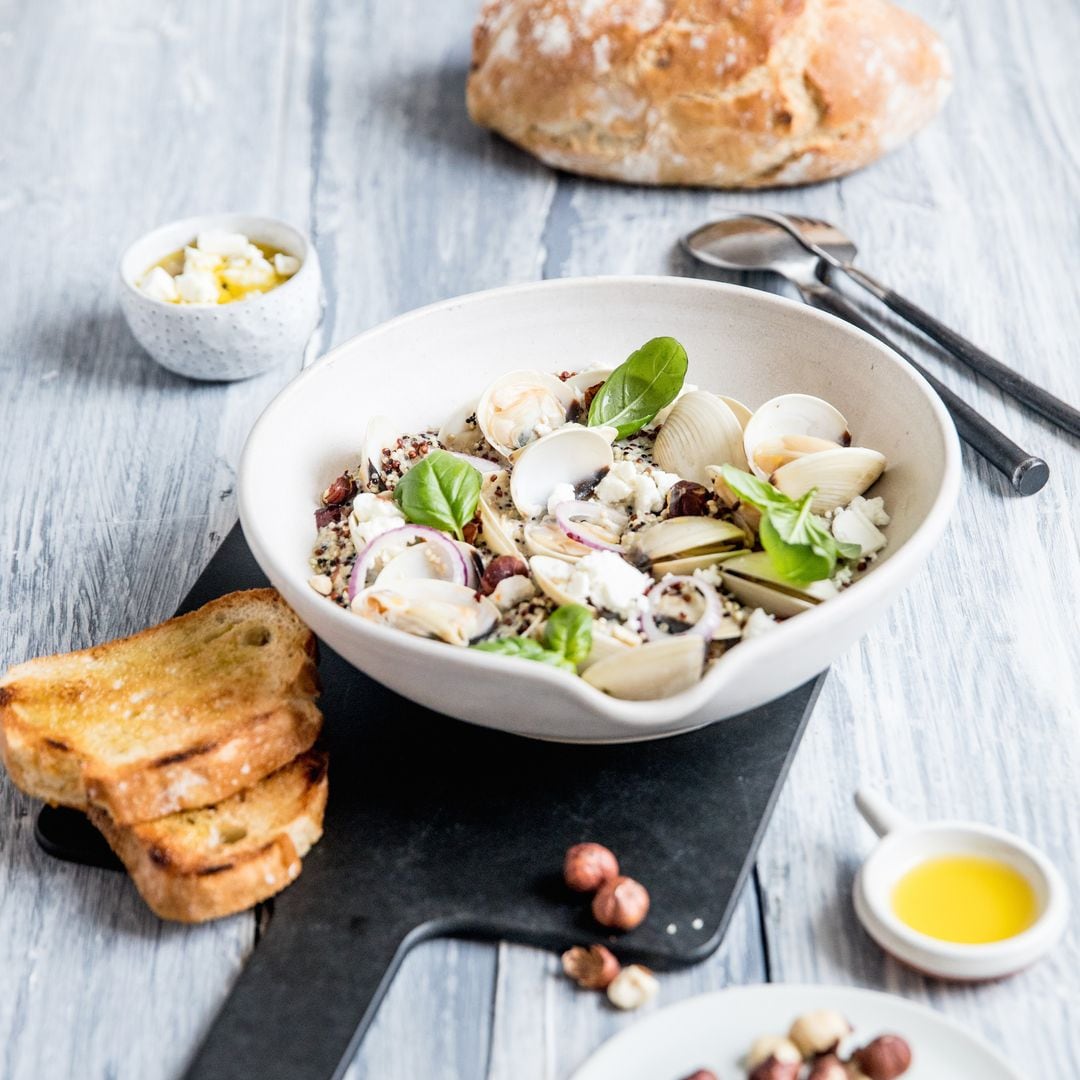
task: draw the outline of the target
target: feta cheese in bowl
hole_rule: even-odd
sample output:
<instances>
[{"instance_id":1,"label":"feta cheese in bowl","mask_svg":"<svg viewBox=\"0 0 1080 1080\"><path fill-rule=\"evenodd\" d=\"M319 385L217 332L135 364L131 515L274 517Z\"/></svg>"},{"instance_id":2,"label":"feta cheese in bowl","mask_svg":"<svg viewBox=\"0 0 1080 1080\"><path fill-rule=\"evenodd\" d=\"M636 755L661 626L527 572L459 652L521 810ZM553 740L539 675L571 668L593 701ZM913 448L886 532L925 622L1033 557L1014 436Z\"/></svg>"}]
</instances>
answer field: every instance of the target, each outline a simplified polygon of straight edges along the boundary
<instances>
[{"instance_id":1,"label":"feta cheese in bowl","mask_svg":"<svg viewBox=\"0 0 1080 1080\"><path fill-rule=\"evenodd\" d=\"M304 350L322 314L321 278L317 256L309 240L296 229L276 219L234 214L218 214L186 219L163 226L134 242L121 257L121 306L134 336L158 363L176 373L202 380L229 380L251 377L287 361L300 368Z\"/></svg>"}]
</instances>

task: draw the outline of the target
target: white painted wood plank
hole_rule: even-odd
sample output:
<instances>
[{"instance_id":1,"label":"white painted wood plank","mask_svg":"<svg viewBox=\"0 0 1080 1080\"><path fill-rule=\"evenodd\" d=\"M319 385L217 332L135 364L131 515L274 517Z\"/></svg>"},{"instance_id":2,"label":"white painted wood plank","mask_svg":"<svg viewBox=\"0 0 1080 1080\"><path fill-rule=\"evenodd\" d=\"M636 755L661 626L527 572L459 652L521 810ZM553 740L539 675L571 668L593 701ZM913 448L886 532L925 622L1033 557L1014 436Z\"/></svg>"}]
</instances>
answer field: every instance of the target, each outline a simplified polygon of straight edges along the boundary
<instances>
[{"instance_id":1,"label":"white painted wood plank","mask_svg":"<svg viewBox=\"0 0 1080 1080\"><path fill-rule=\"evenodd\" d=\"M155 224L191 213L238 207L276 213L306 227L308 196L307 7L248 3L208 6L59 3L4 6L0 19L0 108L4 133L0 172L0 231L12 272L0 293L0 370L5 392L0 397L0 550L6 571L0 578L0 666L40 653L83 646L155 622L170 613L234 519L233 466L253 417L298 366L230 387L191 384L155 366L130 337L117 306L116 262L124 244ZM251 914L192 929L164 924L151 915L123 875L61 864L40 854L32 838L33 806L4 779L0 786L0 1075L11 1080L72 1077L151 1078L176 1075L227 991L255 937Z\"/></svg>"}]
</instances>

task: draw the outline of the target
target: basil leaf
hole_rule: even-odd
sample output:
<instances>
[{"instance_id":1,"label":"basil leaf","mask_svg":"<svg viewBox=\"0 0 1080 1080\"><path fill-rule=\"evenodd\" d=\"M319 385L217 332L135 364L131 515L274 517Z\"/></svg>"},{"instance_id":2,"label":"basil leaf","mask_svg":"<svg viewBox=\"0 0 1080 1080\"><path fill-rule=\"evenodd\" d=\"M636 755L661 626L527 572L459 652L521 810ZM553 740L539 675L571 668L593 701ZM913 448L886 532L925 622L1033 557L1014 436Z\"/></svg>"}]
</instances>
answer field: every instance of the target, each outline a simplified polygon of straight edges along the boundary
<instances>
[{"instance_id":1,"label":"basil leaf","mask_svg":"<svg viewBox=\"0 0 1080 1080\"><path fill-rule=\"evenodd\" d=\"M505 637L479 643L471 647L478 650L502 655L513 656L545 663L558 668L576 673L576 665L557 651L545 648L534 639L522 637Z\"/></svg>"},{"instance_id":2,"label":"basil leaf","mask_svg":"<svg viewBox=\"0 0 1080 1080\"><path fill-rule=\"evenodd\" d=\"M592 643L592 614L588 608L575 604L561 606L552 613L547 622L544 637L544 645L549 649L559 653L575 665L582 663L591 651Z\"/></svg>"},{"instance_id":3,"label":"basil leaf","mask_svg":"<svg viewBox=\"0 0 1080 1080\"><path fill-rule=\"evenodd\" d=\"M624 438L641 429L678 396L685 378L688 362L686 351L680 343L671 337L657 337L644 344L611 374L594 397L589 410L588 427L605 425L616 427L619 438Z\"/></svg>"},{"instance_id":4,"label":"basil leaf","mask_svg":"<svg viewBox=\"0 0 1080 1080\"><path fill-rule=\"evenodd\" d=\"M810 506L815 492L813 488L798 500L794 500L767 483L730 465L724 465L721 471L727 486L741 499L756 507L762 513L759 534L762 544L778 574L794 583L801 584L832 577L838 558L857 559L862 552L857 545L841 543L834 538L823 520L811 513Z\"/></svg>"},{"instance_id":5,"label":"basil leaf","mask_svg":"<svg viewBox=\"0 0 1080 1080\"><path fill-rule=\"evenodd\" d=\"M433 527L452 534L459 540L463 540L463 528L475 515L482 483L482 476L478 470L467 462L443 450L434 450L406 472L394 490L394 499L409 522Z\"/></svg>"}]
</instances>

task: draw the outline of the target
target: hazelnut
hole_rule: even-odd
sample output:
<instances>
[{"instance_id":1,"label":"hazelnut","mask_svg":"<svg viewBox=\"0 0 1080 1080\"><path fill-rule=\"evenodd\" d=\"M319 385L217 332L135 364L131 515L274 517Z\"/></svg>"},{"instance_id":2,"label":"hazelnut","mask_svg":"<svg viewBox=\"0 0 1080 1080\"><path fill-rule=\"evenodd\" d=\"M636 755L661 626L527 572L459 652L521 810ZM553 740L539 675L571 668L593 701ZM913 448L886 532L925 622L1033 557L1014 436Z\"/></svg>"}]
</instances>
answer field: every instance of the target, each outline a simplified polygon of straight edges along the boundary
<instances>
[{"instance_id":1,"label":"hazelnut","mask_svg":"<svg viewBox=\"0 0 1080 1080\"><path fill-rule=\"evenodd\" d=\"M564 862L564 880L568 887L579 892L594 892L608 881L617 877L620 871L617 860L612 852L604 846L594 843L582 843L573 846L567 851Z\"/></svg>"},{"instance_id":2,"label":"hazelnut","mask_svg":"<svg viewBox=\"0 0 1080 1080\"><path fill-rule=\"evenodd\" d=\"M905 1073L911 1064L912 1056L908 1043L902 1038L896 1035L886 1034L876 1038L864 1047L855 1051L850 1061L870 1080L893 1080Z\"/></svg>"},{"instance_id":3,"label":"hazelnut","mask_svg":"<svg viewBox=\"0 0 1080 1080\"><path fill-rule=\"evenodd\" d=\"M685 480L678 480L669 490L667 496L667 504L669 516L705 516L708 512L707 504L711 496L709 490L702 484Z\"/></svg>"},{"instance_id":4,"label":"hazelnut","mask_svg":"<svg viewBox=\"0 0 1080 1080\"><path fill-rule=\"evenodd\" d=\"M804 1057L808 1058L834 1052L841 1041L849 1035L852 1029L844 1017L834 1010L822 1010L810 1012L798 1017L789 1031L789 1037Z\"/></svg>"},{"instance_id":5,"label":"hazelnut","mask_svg":"<svg viewBox=\"0 0 1080 1080\"><path fill-rule=\"evenodd\" d=\"M324 505L328 507L340 505L356 494L357 488L355 480L346 473L336 478L322 494L321 499Z\"/></svg>"},{"instance_id":6,"label":"hazelnut","mask_svg":"<svg viewBox=\"0 0 1080 1080\"><path fill-rule=\"evenodd\" d=\"M655 997L659 989L659 983L649 968L639 965L629 965L621 970L607 988L607 996L613 1005L622 1010L633 1010L643 1005Z\"/></svg>"},{"instance_id":7,"label":"hazelnut","mask_svg":"<svg viewBox=\"0 0 1080 1080\"><path fill-rule=\"evenodd\" d=\"M564 973L584 989L597 990L606 989L620 971L620 963L609 950L600 944L588 947L576 946L561 954Z\"/></svg>"},{"instance_id":8,"label":"hazelnut","mask_svg":"<svg viewBox=\"0 0 1080 1080\"><path fill-rule=\"evenodd\" d=\"M796 1062L780 1061L774 1056L770 1055L749 1074L749 1080L797 1080L802 1066L802 1059Z\"/></svg>"},{"instance_id":9,"label":"hazelnut","mask_svg":"<svg viewBox=\"0 0 1080 1080\"><path fill-rule=\"evenodd\" d=\"M813 1064L805 1080L849 1080L849 1074L837 1056L833 1054L828 1054L818 1058Z\"/></svg>"},{"instance_id":10,"label":"hazelnut","mask_svg":"<svg viewBox=\"0 0 1080 1080\"><path fill-rule=\"evenodd\" d=\"M784 1064L801 1064L803 1059L800 1051L791 1040L783 1036L768 1035L757 1038L750 1048L745 1061L746 1071L751 1071L771 1057Z\"/></svg>"},{"instance_id":11,"label":"hazelnut","mask_svg":"<svg viewBox=\"0 0 1080 1080\"><path fill-rule=\"evenodd\" d=\"M500 582L509 577L520 575L528 576L529 572L528 568L524 561L514 556L500 555L493 559L484 571L479 583L479 591L482 595L489 596L493 593Z\"/></svg>"},{"instance_id":12,"label":"hazelnut","mask_svg":"<svg viewBox=\"0 0 1080 1080\"><path fill-rule=\"evenodd\" d=\"M602 885L592 900L592 910L595 920L602 925L623 931L633 930L643 922L649 910L650 900L647 890L639 883L633 879L625 876L618 876Z\"/></svg>"}]
</instances>

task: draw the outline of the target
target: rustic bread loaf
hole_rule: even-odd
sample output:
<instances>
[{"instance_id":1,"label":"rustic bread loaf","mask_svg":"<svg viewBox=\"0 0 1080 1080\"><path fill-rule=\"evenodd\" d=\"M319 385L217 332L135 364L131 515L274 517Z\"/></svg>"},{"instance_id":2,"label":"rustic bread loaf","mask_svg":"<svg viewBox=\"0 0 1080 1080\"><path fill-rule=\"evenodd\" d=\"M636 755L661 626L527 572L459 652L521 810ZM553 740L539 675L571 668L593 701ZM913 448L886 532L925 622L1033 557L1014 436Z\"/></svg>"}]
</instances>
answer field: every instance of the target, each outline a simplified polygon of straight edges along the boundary
<instances>
[{"instance_id":1,"label":"rustic bread loaf","mask_svg":"<svg viewBox=\"0 0 1080 1080\"><path fill-rule=\"evenodd\" d=\"M838 176L874 161L923 126L940 108L951 84L949 57L940 39L919 19L884 0L487 0L476 28L467 95L470 116L557 167L593 176L638 183L749 187L799 184Z\"/></svg>"}]
</instances>

